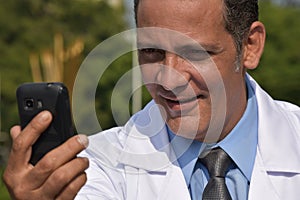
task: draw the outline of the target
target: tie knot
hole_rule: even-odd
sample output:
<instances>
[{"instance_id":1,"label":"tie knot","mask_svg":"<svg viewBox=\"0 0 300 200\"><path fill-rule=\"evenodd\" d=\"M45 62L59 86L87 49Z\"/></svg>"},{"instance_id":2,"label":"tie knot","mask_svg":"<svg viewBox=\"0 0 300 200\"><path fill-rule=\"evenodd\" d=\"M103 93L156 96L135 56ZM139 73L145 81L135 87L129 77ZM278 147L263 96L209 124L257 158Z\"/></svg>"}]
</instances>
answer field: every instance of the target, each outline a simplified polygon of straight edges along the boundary
<instances>
[{"instance_id":1,"label":"tie knot","mask_svg":"<svg viewBox=\"0 0 300 200\"><path fill-rule=\"evenodd\" d=\"M234 163L232 160L225 151L220 148L215 148L217 149L212 149L205 157L201 158L200 159L201 163L204 164L208 171L211 178L214 177L225 177L226 173L231 165Z\"/></svg>"}]
</instances>

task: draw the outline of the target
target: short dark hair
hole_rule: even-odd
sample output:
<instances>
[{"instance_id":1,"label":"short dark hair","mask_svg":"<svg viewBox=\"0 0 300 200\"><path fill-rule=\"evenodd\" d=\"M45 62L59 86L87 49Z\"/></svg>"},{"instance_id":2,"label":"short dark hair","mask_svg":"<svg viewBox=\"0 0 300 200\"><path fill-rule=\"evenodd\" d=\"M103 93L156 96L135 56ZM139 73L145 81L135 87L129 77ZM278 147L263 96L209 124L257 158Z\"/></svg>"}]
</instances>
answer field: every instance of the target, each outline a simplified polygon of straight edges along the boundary
<instances>
[{"instance_id":1,"label":"short dark hair","mask_svg":"<svg viewBox=\"0 0 300 200\"><path fill-rule=\"evenodd\" d=\"M224 16L223 16L225 23L225 27L227 31L231 34L235 42L235 44L238 56L239 57L241 56L243 44L244 40L248 35L249 30L253 22L258 21L259 12L258 7L258 0L222 0L224 3ZM138 7L140 0L134 0L134 3L135 19L137 23L137 17Z\"/></svg>"},{"instance_id":2,"label":"short dark hair","mask_svg":"<svg viewBox=\"0 0 300 200\"><path fill-rule=\"evenodd\" d=\"M258 0L223 0L224 2L224 9L225 9L224 13L225 27L227 31L231 34L234 40L238 55L240 55L242 52L243 43L246 37L248 36L249 30L253 22L258 21L259 13L258 4Z\"/></svg>"}]
</instances>

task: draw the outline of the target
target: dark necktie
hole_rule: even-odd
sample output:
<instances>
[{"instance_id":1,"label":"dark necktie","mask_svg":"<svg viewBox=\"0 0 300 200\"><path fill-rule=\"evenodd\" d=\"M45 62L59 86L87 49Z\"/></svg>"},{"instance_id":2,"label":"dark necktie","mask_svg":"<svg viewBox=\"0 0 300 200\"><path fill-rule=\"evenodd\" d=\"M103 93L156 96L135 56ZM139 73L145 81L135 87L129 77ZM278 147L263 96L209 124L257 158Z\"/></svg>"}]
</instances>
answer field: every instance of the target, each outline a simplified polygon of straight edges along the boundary
<instances>
[{"instance_id":1,"label":"dark necktie","mask_svg":"<svg viewBox=\"0 0 300 200\"><path fill-rule=\"evenodd\" d=\"M204 158L200 158L200 162L206 167L209 173L210 177L210 178L203 192L203 200L230 200L232 199L226 186L225 181L225 176L230 166L234 163L228 155L221 148L217 148L210 151Z\"/></svg>"}]
</instances>

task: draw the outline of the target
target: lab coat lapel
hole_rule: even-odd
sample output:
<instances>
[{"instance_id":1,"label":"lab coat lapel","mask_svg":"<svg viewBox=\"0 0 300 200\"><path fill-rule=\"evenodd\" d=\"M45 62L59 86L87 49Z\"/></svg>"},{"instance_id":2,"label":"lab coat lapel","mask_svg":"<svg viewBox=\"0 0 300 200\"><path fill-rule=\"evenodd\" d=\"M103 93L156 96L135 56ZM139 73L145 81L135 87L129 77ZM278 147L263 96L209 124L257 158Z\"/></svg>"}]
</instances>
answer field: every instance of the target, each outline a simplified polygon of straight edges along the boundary
<instances>
[{"instance_id":1,"label":"lab coat lapel","mask_svg":"<svg viewBox=\"0 0 300 200\"><path fill-rule=\"evenodd\" d=\"M254 80L250 78L251 83L256 95L258 104L258 142L257 153L253 171L251 181L249 195L249 200L264 199L280 199L278 193L278 188L269 173L276 173L285 176L289 173L300 173L300 164L299 160L300 156L300 149L299 145L290 145L297 141L298 139L295 134L296 132L294 124L292 124L284 112L282 112L277 102L276 102L260 88Z\"/></svg>"},{"instance_id":2,"label":"lab coat lapel","mask_svg":"<svg viewBox=\"0 0 300 200\"><path fill-rule=\"evenodd\" d=\"M275 189L272 184L266 170L261 157L259 150L258 149L257 153L254 167L251 180L250 186L248 199L251 200L257 200L262 199L271 200L280 200L280 199L277 194Z\"/></svg>"},{"instance_id":3,"label":"lab coat lapel","mask_svg":"<svg viewBox=\"0 0 300 200\"><path fill-rule=\"evenodd\" d=\"M190 199L189 193L182 173L180 167L178 167L176 157L169 142L167 131L165 126L165 122L162 118L157 105L153 102L151 102L138 115L125 125L125 131L128 135L123 150L120 154L118 160L120 163L125 165L125 174L128 178L126 180L128 198L133 199L163 199L181 199L185 200Z\"/></svg>"},{"instance_id":4,"label":"lab coat lapel","mask_svg":"<svg viewBox=\"0 0 300 200\"><path fill-rule=\"evenodd\" d=\"M128 136L127 137L122 151L118 159L120 163L134 167L143 169L148 171L152 171L165 172L170 165L171 148L168 144L168 136L166 130L165 123L160 114L159 109L156 104L153 102L146 106L144 110L138 114L138 116L130 120L125 126L125 132Z\"/></svg>"},{"instance_id":5,"label":"lab coat lapel","mask_svg":"<svg viewBox=\"0 0 300 200\"><path fill-rule=\"evenodd\" d=\"M258 120L259 118L258 127L258 149L261 154L262 161L267 171L300 173L300 164L299 160L300 156L300 145L295 145L299 139L299 135L296 134L299 132L299 128L300 127L296 128L296 124L292 122L291 116L286 116L286 112L283 112L281 107L277 104L279 103L275 101L268 95L252 80L252 85L255 91L258 103ZM290 108L285 108L292 110L293 107L292 104Z\"/></svg>"}]
</instances>

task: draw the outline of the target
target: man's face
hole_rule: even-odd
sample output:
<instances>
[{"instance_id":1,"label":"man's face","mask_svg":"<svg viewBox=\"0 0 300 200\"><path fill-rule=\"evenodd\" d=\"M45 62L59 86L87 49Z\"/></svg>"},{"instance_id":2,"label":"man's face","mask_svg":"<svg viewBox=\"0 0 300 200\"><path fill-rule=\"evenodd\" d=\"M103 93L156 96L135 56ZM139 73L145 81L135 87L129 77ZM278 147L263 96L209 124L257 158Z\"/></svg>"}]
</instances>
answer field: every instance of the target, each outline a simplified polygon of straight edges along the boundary
<instances>
[{"instance_id":1,"label":"man's face","mask_svg":"<svg viewBox=\"0 0 300 200\"><path fill-rule=\"evenodd\" d=\"M143 34L138 34L139 57L143 78L150 93L157 104L161 105L161 110L166 119L166 121L171 130L181 136L204 141L207 132L216 131L218 136L218 140L224 138L231 130L241 117L246 105L246 92L243 71L236 72L236 51L232 37L225 29L223 18L223 9L222 0L141 0L138 8L137 19L137 24L138 28L156 27L157 31L150 32ZM189 39L185 39L179 35L163 31L167 29L172 30L182 34ZM198 45L192 44L194 40ZM206 140L211 142L211 140L206 138Z\"/></svg>"}]
</instances>

